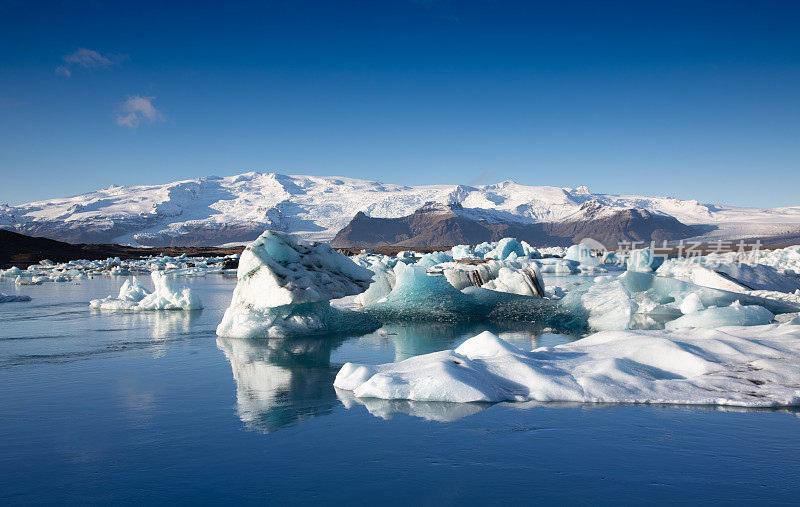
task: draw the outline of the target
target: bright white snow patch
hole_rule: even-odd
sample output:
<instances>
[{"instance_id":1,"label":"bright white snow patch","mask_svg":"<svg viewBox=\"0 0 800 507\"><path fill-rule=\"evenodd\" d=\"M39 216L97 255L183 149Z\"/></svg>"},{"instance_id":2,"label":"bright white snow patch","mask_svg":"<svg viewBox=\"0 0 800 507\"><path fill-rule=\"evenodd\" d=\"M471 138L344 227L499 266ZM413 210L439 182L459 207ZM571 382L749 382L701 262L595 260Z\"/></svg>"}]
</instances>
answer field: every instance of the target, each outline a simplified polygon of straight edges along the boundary
<instances>
[{"instance_id":1,"label":"bright white snow patch","mask_svg":"<svg viewBox=\"0 0 800 507\"><path fill-rule=\"evenodd\" d=\"M648 403L726 405L757 407L800 405L800 325L774 325L667 331L608 331L595 334L575 342L554 347L542 347L526 353L488 332L467 340L458 348L415 357L396 363L381 365L345 364L335 378L334 387L353 392L354 397L449 402L557 401L608 403Z\"/></svg>"}]
</instances>

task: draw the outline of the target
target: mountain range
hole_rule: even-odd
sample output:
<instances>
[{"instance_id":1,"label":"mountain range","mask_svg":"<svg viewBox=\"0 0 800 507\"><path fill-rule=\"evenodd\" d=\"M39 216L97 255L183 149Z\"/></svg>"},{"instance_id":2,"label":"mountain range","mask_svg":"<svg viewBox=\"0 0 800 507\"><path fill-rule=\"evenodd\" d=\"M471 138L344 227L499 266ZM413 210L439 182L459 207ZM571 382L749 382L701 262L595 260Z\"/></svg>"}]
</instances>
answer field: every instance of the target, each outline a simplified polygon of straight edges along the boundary
<instances>
[{"instance_id":1,"label":"mountain range","mask_svg":"<svg viewBox=\"0 0 800 507\"><path fill-rule=\"evenodd\" d=\"M407 186L348 178L287 175L253 172L227 177L213 176L158 185L116 186L71 197L44 200L15 206L0 204L0 228L75 243L117 243L152 247L218 245L249 242L266 229L294 232L312 240L330 241L341 231L337 242L354 237L353 220L361 227L371 219L405 219L409 217L452 215L449 222L465 228L467 222L483 230L462 237L473 239L483 237L523 231L542 241L557 244L593 234L616 240L627 235L639 240L675 239L702 235L703 239L771 238L776 241L800 235L800 207L766 208L745 208L665 197L592 193L585 187L526 186L510 181L478 186L454 185ZM426 232L416 228L380 240L386 244L404 242L454 241L455 235L443 230ZM610 234L615 227L620 233Z\"/></svg>"}]
</instances>

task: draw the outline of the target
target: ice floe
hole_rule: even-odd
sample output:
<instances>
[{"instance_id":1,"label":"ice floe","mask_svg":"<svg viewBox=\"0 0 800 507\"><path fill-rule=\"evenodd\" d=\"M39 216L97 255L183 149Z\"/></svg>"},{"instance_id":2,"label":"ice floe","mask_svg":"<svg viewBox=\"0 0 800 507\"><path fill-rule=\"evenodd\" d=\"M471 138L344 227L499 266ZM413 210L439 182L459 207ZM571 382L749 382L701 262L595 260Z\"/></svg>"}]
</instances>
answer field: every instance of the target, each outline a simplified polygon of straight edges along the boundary
<instances>
[{"instance_id":1,"label":"ice floe","mask_svg":"<svg viewBox=\"0 0 800 507\"><path fill-rule=\"evenodd\" d=\"M575 402L728 405L750 407L800 405L800 326L771 324L762 326L640 331L604 331L571 343L524 352L487 331L466 341L456 349L432 353L385 365L344 364L334 382L334 387L350 392L359 399L408 400L442 402L558 401Z\"/></svg>"},{"instance_id":2,"label":"ice floe","mask_svg":"<svg viewBox=\"0 0 800 507\"><path fill-rule=\"evenodd\" d=\"M93 309L112 311L145 311L168 310L196 310L204 308L198 296L189 287L174 287L168 275L158 271L154 271L150 275L154 285L154 291L150 294L135 277L125 281L117 297L111 296L101 299L90 300L89 306Z\"/></svg>"}]
</instances>

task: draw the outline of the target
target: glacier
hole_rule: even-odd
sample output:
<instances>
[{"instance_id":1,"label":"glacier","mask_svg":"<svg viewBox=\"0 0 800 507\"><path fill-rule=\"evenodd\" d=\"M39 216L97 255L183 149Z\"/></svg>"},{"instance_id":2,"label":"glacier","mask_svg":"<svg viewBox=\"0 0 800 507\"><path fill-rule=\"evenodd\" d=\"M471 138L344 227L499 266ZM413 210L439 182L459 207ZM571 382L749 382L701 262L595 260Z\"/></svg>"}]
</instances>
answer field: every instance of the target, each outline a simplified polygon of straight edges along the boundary
<instances>
[{"instance_id":1,"label":"glacier","mask_svg":"<svg viewBox=\"0 0 800 507\"><path fill-rule=\"evenodd\" d=\"M587 212L606 214L633 208L673 217L685 224L710 224L712 229L705 237L731 239L774 236L791 231L800 231L800 206L771 209L734 207L673 198L592 193L585 187L569 188L524 185L511 181L479 186L457 185L408 186L340 177L327 177L251 172L227 177L212 176L163 184L126 187L114 186L72 197L33 202L17 206L0 205L0 226L22 233L73 242L138 244L148 246L247 243L267 229L298 234L308 240L329 241L360 211L372 217L394 218L408 215L428 202L451 204L488 211L525 223L566 221L587 218Z\"/></svg>"}]
</instances>

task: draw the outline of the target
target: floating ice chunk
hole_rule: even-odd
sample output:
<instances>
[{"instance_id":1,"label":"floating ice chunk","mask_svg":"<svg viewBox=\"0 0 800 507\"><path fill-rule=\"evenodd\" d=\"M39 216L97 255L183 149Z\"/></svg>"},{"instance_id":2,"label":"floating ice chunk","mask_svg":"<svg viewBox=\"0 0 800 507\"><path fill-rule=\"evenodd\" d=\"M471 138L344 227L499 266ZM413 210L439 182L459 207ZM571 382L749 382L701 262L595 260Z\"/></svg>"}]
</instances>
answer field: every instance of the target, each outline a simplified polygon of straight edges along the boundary
<instances>
[{"instance_id":1,"label":"floating ice chunk","mask_svg":"<svg viewBox=\"0 0 800 507\"><path fill-rule=\"evenodd\" d=\"M15 278L23 273L23 272L18 266L14 266L10 268L5 270L0 270L0 278Z\"/></svg>"},{"instance_id":2,"label":"floating ice chunk","mask_svg":"<svg viewBox=\"0 0 800 507\"><path fill-rule=\"evenodd\" d=\"M543 258L536 261L540 268L540 273L550 273L562 275L577 273L580 265L578 261L568 259L552 258Z\"/></svg>"},{"instance_id":3,"label":"floating ice chunk","mask_svg":"<svg viewBox=\"0 0 800 507\"><path fill-rule=\"evenodd\" d=\"M620 280L603 278L598 282L575 290L562 299L561 304L578 317L586 320L590 328L597 331L608 330L621 330L630 328L631 319L638 309L638 305L629 291Z\"/></svg>"},{"instance_id":4,"label":"floating ice chunk","mask_svg":"<svg viewBox=\"0 0 800 507\"><path fill-rule=\"evenodd\" d=\"M367 269L357 265L345 256L334 251L326 244L313 244L285 233L267 231L245 248L241 256L237 273L238 283L234 293L234 302L245 301L257 308L268 308L291 304L325 301L361 293L370 285L373 273Z\"/></svg>"},{"instance_id":5,"label":"floating ice chunk","mask_svg":"<svg viewBox=\"0 0 800 507\"><path fill-rule=\"evenodd\" d=\"M627 261L627 268L629 271L640 272L653 272L664 262L664 258L654 254L653 250L647 248L631 251Z\"/></svg>"},{"instance_id":6,"label":"floating ice chunk","mask_svg":"<svg viewBox=\"0 0 800 507\"><path fill-rule=\"evenodd\" d=\"M790 293L800 288L800 278L782 273L773 267L759 264L751 265L740 263L730 263L700 262L694 259L673 259L664 263L658 270L658 275L669 276L708 287L737 292L756 290L769 290Z\"/></svg>"},{"instance_id":7,"label":"floating ice chunk","mask_svg":"<svg viewBox=\"0 0 800 507\"><path fill-rule=\"evenodd\" d=\"M364 306L387 296L391 291L395 284L395 278L394 271L386 264L381 262L373 265L367 268L374 272L373 281L365 291L355 297L356 305Z\"/></svg>"},{"instance_id":8,"label":"floating ice chunk","mask_svg":"<svg viewBox=\"0 0 800 507\"><path fill-rule=\"evenodd\" d=\"M681 303L680 302L679 308L684 315L689 314L697 312L706 308L705 307L700 298L696 293L692 293L685 297Z\"/></svg>"},{"instance_id":9,"label":"floating ice chunk","mask_svg":"<svg viewBox=\"0 0 800 507\"><path fill-rule=\"evenodd\" d=\"M443 402L555 401L604 403L648 403L726 405L758 407L800 405L800 325L769 325L752 327L729 327L724 331L700 329L673 331L605 331L571 343L550 348L545 347L526 353L490 334L484 333L464 342L459 348L415 357L400 362L374 366L346 363L333 381L336 388L351 391L356 398L398 399Z\"/></svg>"},{"instance_id":10,"label":"floating ice chunk","mask_svg":"<svg viewBox=\"0 0 800 507\"><path fill-rule=\"evenodd\" d=\"M451 285L444 276L429 276L424 268L418 265L407 265L399 263L394 267L395 284L391 292L384 297L364 307L379 318L413 320L455 321L462 320L462 316L469 315L469 311L473 306L465 295Z\"/></svg>"},{"instance_id":11,"label":"floating ice chunk","mask_svg":"<svg viewBox=\"0 0 800 507\"><path fill-rule=\"evenodd\" d=\"M204 308L198 296L189 288L185 287L175 288L167 276L161 272L155 271L150 274L154 285L154 291L150 293L135 279L126 281L121 289L118 297L109 296L108 298L91 300L89 304L90 308L111 311L144 311L167 310L196 310Z\"/></svg>"},{"instance_id":12,"label":"floating ice chunk","mask_svg":"<svg viewBox=\"0 0 800 507\"><path fill-rule=\"evenodd\" d=\"M725 326L751 326L768 324L773 321L774 315L766 309L760 306L743 306L737 301L726 307L712 307L692 312L672 321L666 323L666 329L675 329L687 327L714 328Z\"/></svg>"},{"instance_id":13,"label":"floating ice chunk","mask_svg":"<svg viewBox=\"0 0 800 507\"><path fill-rule=\"evenodd\" d=\"M451 252L454 260L457 260L471 257L472 253L471 249L469 245L458 245L453 247Z\"/></svg>"},{"instance_id":14,"label":"floating ice chunk","mask_svg":"<svg viewBox=\"0 0 800 507\"><path fill-rule=\"evenodd\" d=\"M263 337L281 337L320 334L353 333L367 332L378 327L379 323L367 315L329 306L329 300L355 295L365 291L376 273L355 263L345 256L334 251L326 244L312 244L284 233L267 231L245 248L241 256L237 273L238 280L231 303L217 329L218 336L242 338Z\"/></svg>"},{"instance_id":15,"label":"floating ice chunk","mask_svg":"<svg viewBox=\"0 0 800 507\"><path fill-rule=\"evenodd\" d=\"M29 296L21 295L7 295L1 292L0 293L0 303L19 302L24 302L31 301L31 298Z\"/></svg>"},{"instance_id":16,"label":"floating ice chunk","mask_svg":"<svg viewBox=\"0 0 800 507\"><path fill-rule=\"evenodd\" d=\"M433 252L424 255L416 262L416 266L425 268L429 268L435 265L440 264L446 262L451 262L455 259L443 252Z\"/></svg>"},{"instance_id":17,"label":"floating ice chunk","mask_svg":"<svg viewBox=\"0 0 800 507\"><path fill-rule=\"evenodd\" d=\"M364 310L382 320L461 322L481 320L524 320L540 323L564 317L554 303L543 299L495 291L484 288L471 286L459 291L443 276L428 275L425 269L414 265L396 264L394 271L396 279L394 287L388 295L365 306Z\"/></svg>"},{"instance_id":18,"label":"floating ice chunk","mask_svg":"<svg viewBox=\"0 0 800 507\"><path fill-rule=\"evenodd\" d=\"M508 267L501 267L498 271L497 277L482 285L483 288L503 292L528 296L541 297L545 295L545 289L544 282L535 264L531 264L530 267L522 269L515 269Z\"/></svg>"},{"instance_id":19,"label":"floating ice chunk","mask_svg":"<svg viewBox=\"0 0 800 507\"><path fill-rule=\"evenodd\" d=\"M528 253L520 242L515 238L502 238L494 248L483 255L483 259L506 260L512 260L523 257L526 257Z\"/></svg>"},{"instance_id":20,"label":"floating ice chunk","mask_svg":"<svg viewBox=\"0 0 800 507\"><path fill-rule=\"evenodd\" d=\"M600 262L598 258L594 256L588 246L581 244L576 244L569 247L566 252L565 259L575 261L586 266L598 266Z\"/></svg>"},{"instance_id":21,"label":"floating ice chunk","mask_svg":"<svg viewBox=\"0 0 800 507\"><path fill-rule=\"evenodd\" d=\"M150 294L142 284L138 280L135 276L128 280L125 281L120 289L117 299L125 301L138 302L140 301Z\"/></svg>"}]
</instances>

